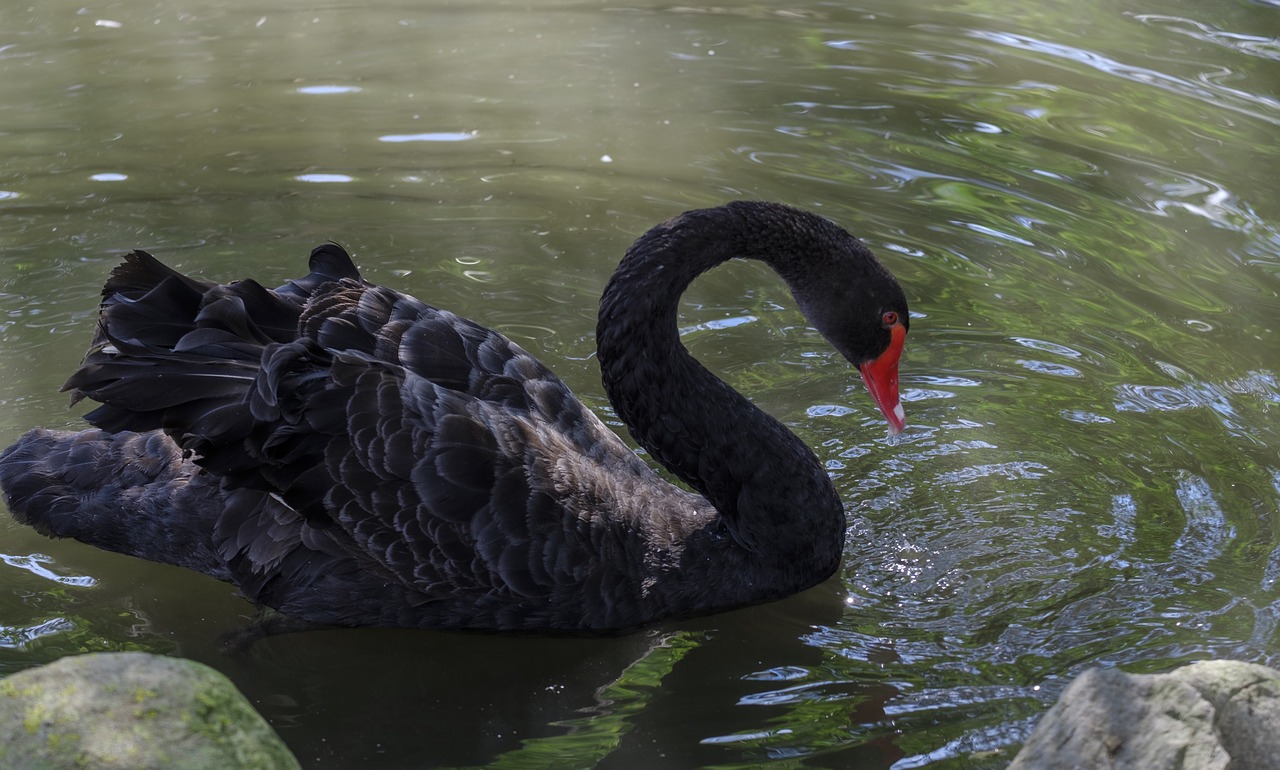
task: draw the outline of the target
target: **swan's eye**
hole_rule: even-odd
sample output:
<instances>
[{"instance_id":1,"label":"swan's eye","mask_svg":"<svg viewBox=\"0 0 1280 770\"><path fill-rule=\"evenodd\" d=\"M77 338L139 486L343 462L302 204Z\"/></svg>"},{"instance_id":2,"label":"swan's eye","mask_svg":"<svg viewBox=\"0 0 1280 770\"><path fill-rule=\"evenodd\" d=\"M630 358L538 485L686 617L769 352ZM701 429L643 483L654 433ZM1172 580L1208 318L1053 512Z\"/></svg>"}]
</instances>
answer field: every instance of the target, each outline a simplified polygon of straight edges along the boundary
<instances>
[{"instance_id":1,"label":"swan's eye","mask_svg":"<svg viewBox=\"0 0 1280 770\"><path fill-rule=\"evenodd\" d=\"M885 311L882 316L882 325L887 328L896 325L899 321L899 316L897 312L893 311Z\"/></svg>"}]
</instances>

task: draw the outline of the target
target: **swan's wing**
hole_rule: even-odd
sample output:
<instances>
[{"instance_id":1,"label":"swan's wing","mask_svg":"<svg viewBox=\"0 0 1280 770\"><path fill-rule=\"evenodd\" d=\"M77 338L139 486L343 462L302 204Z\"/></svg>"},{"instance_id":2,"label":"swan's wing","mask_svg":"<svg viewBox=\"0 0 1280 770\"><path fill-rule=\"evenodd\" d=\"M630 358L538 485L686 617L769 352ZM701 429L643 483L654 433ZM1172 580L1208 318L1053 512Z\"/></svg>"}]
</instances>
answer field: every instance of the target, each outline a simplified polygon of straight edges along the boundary
<instances>
[{"instance_id":1,"label":"swan's wing","mask_svg":"<svg viewBox=\"0 0 1280 770\"><path fill-rule=\"evenodd\" d=\"M272 291L249 279L224 285L189 278L141 250L133 251L113 270L104 287L95 334L84 360L62 389L72 391L72 403L89 396L103 405L86 416L94 425L112 432L127 430L141 432L162 428L169 411L186 403L204 411L207 420L215 422L222 413L233 419L245 388L256 376L263 347L273 342L287 342L298 338L298 320L304 304L322 288L345 282L363 283L348 254L335 244L327 244L312 251L309 274Z\"/></svg>"},{"instance_id":2,"label":"swan's wing","mask_svg":"<svg viewBox=\"0 0 1280 770\"><path fill-rule=\"evenodd\" d=\"M263 368L279 385L272 407L259 400L267 393L255 392L253 405L262 412L249 452L256 456L253 468L228 453L209 452L201 462L240 489L254 489L265 483L270 489L233 497L219 525L218 543L241 587L270 603L291 586L270 583L279 574L298 584L299 563L326 568L335 556L357 563L368 573L415 591L421 602L462 596L536 599L547 596L555 585L576 578L582 554L566 545L582 522L564 511L530 452L529 439L541 420L441 386L402 368L354 352L326 356L300 345L280 347Z\"/></svg>"},{"instance_id":3,"label":"swan's wing","mask_svg":"<svg viewBox=\"0 0 1280 770\"><path fill-rule=\"evenodd\" d=\"M500 334L401 294L340 274L341 266L271 291L250 282L221 286L191 282L148 258L136 257L115 282L128 287L104 300L97 341L68 387L105 404L89 416L100 428L142 430L162 427L209 472L222 476L226 505L214 537L239 585L255 599L287 607L286 594L347 573L350 585L380 583L371 593L409 591L413 596L389 601L426 602L459 596L533 598L546 595L554 584L579 578L590 555L565 543L587 535L584 519L566 511L563 474L548 457L580 451L584 456L621 455L642 474L647 471L622 442L597 421L545 367ZM283 339L281 319L297 312L294 337Z\"/></svg>"},{"instance_id":4,"label":"swan's wing","mask_svg":"<svg viewBox=\"0 0 1280 770\"><path fill-rule=\"evenodd\" d=\"M399 366L445 389L508 408L527 411L536 407L528 397L531 384L539 381L564 387L557 377L540 362L498 332L444 310L437 309L410 296L384 287L347 281L332 287L310 300L299 318L299 338L309 340L325 350L364 355L370 360Z\"/></svg>"}]
</instances>

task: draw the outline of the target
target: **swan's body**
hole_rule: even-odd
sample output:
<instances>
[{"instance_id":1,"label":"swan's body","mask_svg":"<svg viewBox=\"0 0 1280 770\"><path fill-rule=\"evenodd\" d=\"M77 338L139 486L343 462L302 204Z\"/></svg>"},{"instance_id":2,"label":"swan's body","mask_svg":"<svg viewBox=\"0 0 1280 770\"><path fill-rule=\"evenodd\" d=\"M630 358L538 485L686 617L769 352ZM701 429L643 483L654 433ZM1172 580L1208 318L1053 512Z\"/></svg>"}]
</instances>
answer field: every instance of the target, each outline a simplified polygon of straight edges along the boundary
<instances>
[{"instance_id":1,"label":"swan's body","mask_svg":"<svg viewBox=\"0 0 1280 770\"><path fill-rule=\"evenodd\" d=\"M638 442L700 494L667 484L536 359L496 332L361 278L345 252L332 244L313 251L310 275L271 291L250 280L220 286L183 277L141 251L130 254L107 281L95 343L66 388L103 403L87 417L98 429L73 434L34 430L0 456L0 483L14 517L46 534L192 569L235 583L248 598L298 618L328 624L557 631L625 629L666 617L704 613L780 598L821 582L837 569L843 545L844 509L820 462L800 440L694 361L677 339L678 296L698 274L733 257L762 258L783 276L812 322L862 373L893 429L902 427L896 379L908 311L900 287L862 244L825 219L777 204L740 202L684 214L649 231L629 250L603 294L597 338L606 391Z\"/></svg>"}]
</instances>

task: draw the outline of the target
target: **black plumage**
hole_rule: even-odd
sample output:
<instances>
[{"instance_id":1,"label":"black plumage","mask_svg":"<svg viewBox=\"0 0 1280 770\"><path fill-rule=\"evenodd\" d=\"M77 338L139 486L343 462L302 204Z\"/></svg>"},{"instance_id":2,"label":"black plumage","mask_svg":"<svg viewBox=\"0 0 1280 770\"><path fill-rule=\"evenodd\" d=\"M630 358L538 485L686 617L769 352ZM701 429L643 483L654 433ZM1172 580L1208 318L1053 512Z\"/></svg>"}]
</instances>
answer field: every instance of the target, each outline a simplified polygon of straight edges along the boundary
<instances>
[{"instance_id":1,"label":"black plumage","mask_svg":"<svg viewBox=\"0 0 1280 770\"><path fill-rule=\"evenodd\" d=\"M366 283L342 248L329 243L312 252L309 275L272 290L250 280L221 285L185 277L140 250L129 255L106 282L94 343L65 388L102 404L86 417L97 429L74 433L33 430L0 455L0 483L14 517L46 534L196 570L233 583L250 599L302 619L331 624L554 631L618 631L662 618L716 611L782 597L814 585L836 571L843 545L843 506L819 461L799 439L699 365L678 341L678 297L697 275L733 257L763 259L784 278L813 323L863 374L894 429L902 424L895 382L908 311L901 288L861 243L824 218L778 204L739 202L681 215L646 232L628 251L603 294L597 336L605 390L636 439L697 493L666 483L538 361L499 333L390 289Z\"/></svg>"}]
</instances>

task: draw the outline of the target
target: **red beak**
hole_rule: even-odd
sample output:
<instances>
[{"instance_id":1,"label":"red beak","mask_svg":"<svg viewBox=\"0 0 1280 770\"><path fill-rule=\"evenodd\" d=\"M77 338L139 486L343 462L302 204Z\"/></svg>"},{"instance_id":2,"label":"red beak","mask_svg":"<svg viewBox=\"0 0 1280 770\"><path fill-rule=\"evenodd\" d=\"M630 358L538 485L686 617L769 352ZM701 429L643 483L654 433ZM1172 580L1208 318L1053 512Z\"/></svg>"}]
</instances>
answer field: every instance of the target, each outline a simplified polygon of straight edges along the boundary
<instances>
[{"instance_id":1,"label":"red beak","mask_svg":"<svg viewBox=\"0 0 1280 770\"><path fill-rule=\"evenodd\" d=\"M898 387L898 364L905 343L906 329L899 323L890 327L891 339L889 347L877 358L858 367L862 377L876 404L889 423L889 435L897 435L905 426L905 414L900 402Z\"/></svg>"}]
</instances>

